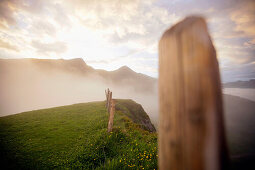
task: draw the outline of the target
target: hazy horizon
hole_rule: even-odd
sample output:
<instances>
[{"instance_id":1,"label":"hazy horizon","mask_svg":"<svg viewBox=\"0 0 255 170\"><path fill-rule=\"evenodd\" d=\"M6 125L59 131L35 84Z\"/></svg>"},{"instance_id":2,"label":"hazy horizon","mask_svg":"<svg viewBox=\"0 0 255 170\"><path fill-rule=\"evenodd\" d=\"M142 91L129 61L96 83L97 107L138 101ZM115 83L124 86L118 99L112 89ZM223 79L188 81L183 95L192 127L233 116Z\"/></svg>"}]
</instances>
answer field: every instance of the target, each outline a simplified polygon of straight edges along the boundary
<instances>
[{"instance_id":1,"label":"hazy horizon","mask_svg":"<svg viewBox=\"0 0 255 170\"><path fill-rule=\"evenodd\" d=\"M0 91L0 115L3 116L27 111L47 108L86 102L105 100L104 90L109 87L113 92L113 98L123 98L132 99L142 105L146 111L153 120L158 118L157 87L155 87L154 92L150 91L146 92L134 90L134 87L129 87L130 83L128 79L127 85L118 85L113 82L108 82L102 77L95 75L80 75L75 72L73 72L71 66L68 70L67 68L73 64L79 71L84 69L77 66L81 66L86 70L87 66L80 63L80 60L70 63L68 62L63 69L58 64L59 60L55 65L50 64L46 65L42 63L34 62L27 60L25 61L19 60L13 65L10 63L2 64L0 70L0 74L2 81ZM223 88L223 93L255 101L255 93L254 89ZM149 84L145 85L140 84L143 89ZM130 74L129 72L125 73L120 74ZM155 83L158 81L155 78ZM138 75L140 74L133 72ZM135 86L139 86L137 85L133 84Z\"/></svg>"},{"instance_id":2,"label":"hazy horizon","mask_svg":"<svg viewBox=\"0 0 255 170\"><path fill-rule=\"evenodd\" d=\"M0 5L0 58L27 58L60 59L82 58L90 65L97 69L114 70L123 65L126 65L136 71L154 77L158 77L158 56L157 49L158 41L162 34L165 30L184 18L189 15L200 15L205 17L208 23L209 31L216 49L221 71L222 81L227 82L255 78L255 19L255 2L252 0L228 0L222 1L218 0L214 1L206 0L189 1L181 0L170 1L164 0L153 0L143 1L139 0L123 1L115 0L105 1L73 0L75 1L41 0L13 0L1 0Z\"/></svg>"},{"instance_id":3,"label":"hazy horizon","mask_svg":"<svg viewBox=\"0 0 255 170\"><path fill-rule=\"evenodd\" d=\"M0 0L0 167L11 169L77 169L136 169L166 169L179 167L183 169L217 169L227 168L234 169L254 167L255 153L255 137L254 133L255 109L255 0L142 0ZM105 94L105 89L110 89L112 95Z\"/></svg>"}]
</instances>

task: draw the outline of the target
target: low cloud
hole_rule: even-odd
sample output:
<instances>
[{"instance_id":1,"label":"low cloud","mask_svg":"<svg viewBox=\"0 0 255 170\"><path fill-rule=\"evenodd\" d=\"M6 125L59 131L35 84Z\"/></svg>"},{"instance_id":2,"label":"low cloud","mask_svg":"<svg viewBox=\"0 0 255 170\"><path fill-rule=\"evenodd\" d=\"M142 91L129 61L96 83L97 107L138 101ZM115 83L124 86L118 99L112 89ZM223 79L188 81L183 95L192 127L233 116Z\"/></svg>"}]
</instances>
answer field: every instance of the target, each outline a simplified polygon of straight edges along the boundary
<instances>
[{"instance_id":1,"label":"low cloud","mask_svg":"<svg viewBox=\"0 0 255 170\"><path fill-rule=\"evenodd\" d=\"M36 49L37 53L39 53L45 55L49 55L53 53L58 54L64 53L67 49L67 47L66 43L62 42L45 43L43 43L39 41L32 41L31 45Z\"/></svg>"},{"instance_id":2,"label":"low cloud","mask_svg":"<svg viewBox=\"0 0 255 170\"><path fill-rule=\"evenodd\" d=\"M38 20L34 22L33 25L34 25L31 29L30 31L34 34L37 35L47 35L51 37L54 37L55 36L57 31L53 24L50 23L50 22L42 20Z\"/></svg>"},{"instance_id":3,"label":"low cloud","mask_svg":"<svg viewBox=\"0 0 255 170\"><path fill-rule=\"evenodd\" d=\"M19 52L19 49L15 46L11 44L0 39L0 48L2 48L14 51Z\"/></svg>"},{"instance_id":4,"label":"low cloud","mask_svg":"<svg viewBox=\"0 0 255 170\"><path fill-rule=\"evenodd\" d=\"M156 5L154 0L146 1L133 0L133 1L117 1L107 1L103 2L99 1L91 1L84 3L80 3L79 7L76 6L77 16L85 27L101 32L105 32L105 36L111 43L116 44L124 44L133 48L142 48L150 46L156 42L167 27L177 21L180 18L166 9L161 8ZM72 1L73 3L77 3L76 1Z\"/></svg>"},{"instance_id":5,"label":"low cloud","mask_svg":"<svg viewBox=\"0 0 255 170\"><path fill-rule=\"evenodd\" d=\"M187 15L202 15L207 18L209 29L219 57L220 63L225 63L223 73L228 68L234 67L238 64L245 68L248 63L255 62L255 4L254 0L217 0L213 1L207 0L188 1L182 0L175 1L161 0L150 0L146 1L138 0L114 0L108 1L92 0L75 0L71 1L47 0L0 0L0 38L4 37L1 43L5 56L9 56L21 49L18 56L46 58L60 58L60 54L65 58L69 58L86 56L90 63L97 68L101 67L105 69L113 62L115 68L124 64L129 66L140 72L144 67L149 68L145 73L152 75L156 75L154 70L157 68L156 62L135 62L145 58L157 58L157 44L160 37L165 30ZM133 54L128 57L123 56L128 51L143 51L145 56ZM247 71L247 75L252 74ZM135 61L134 56L138 59Z\"/></svg>"},{"instance_id":6,"label":"low cloud","mask_svg":"<svg viewBox=\"0 0 255 170\"><path fill-rule=\"evenodd\" d=\"M20 3L18 1L16 2L8 0L1 0L0 3L0 22L1 26L5 28L9 25L11 25L15 24L16 21L14 16L14 12L16 5L16 3Z\"/></svg>"},{"instance_id":7,"label":"low cloud","mask_svg":"<svg viewBox=\"0 0 255 170\"><path fill-rule=\"evenodd\" d=\"M239 4L236 8L237 9L232 10L230 16L231 20L236 24L235 30L237 31L241 31L244 35L245 36L251 36L255 37L255 1L247 0L242 3Z\"/></svg>"}]
</instances>

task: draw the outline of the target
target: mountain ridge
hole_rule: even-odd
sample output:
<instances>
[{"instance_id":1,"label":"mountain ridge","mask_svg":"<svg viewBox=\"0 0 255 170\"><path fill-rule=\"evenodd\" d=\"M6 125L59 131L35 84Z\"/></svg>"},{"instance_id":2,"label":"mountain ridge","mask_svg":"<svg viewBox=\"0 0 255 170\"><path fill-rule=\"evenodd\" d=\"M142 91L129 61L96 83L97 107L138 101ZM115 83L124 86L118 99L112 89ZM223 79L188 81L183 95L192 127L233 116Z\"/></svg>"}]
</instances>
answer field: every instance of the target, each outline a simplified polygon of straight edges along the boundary
<instances>
[{"instance_id":1,"label":"mountain ridge","mask_svg":"<svg viewBox=\"0 0 255 170\"><path fill-rule=\"evenodd\" d=\"M141 75L139 76L145 77L152 80L153 81L157 81L157 78L152 77L148 75L142 73L136 72L129 67L125 65L122 66L114 70L108 71L109 70L100 69L96 69L86 63L83 58L63 59L47 59L27 58L22 58L6 59L0 58L0 67L2 62L8 61L15 62L20 62L22 63L27 61L38 65L42 65L50 67L54 66L56 68L66 69L66 71L71 71L83 74L86 74L87 72L94 73L98 72L97 74L100 76L104 77L105 76L109 77L109 76L105 74L112 74L110 73L119 74L121 73L125 75L125 76L130 74L137 75ZM244 81L240 80L231 82L223 83L223 88L255 88L255 79L249 79L251 80Z\"/></svg>"},{"instance_id":2,"label":"mountain ridge","mask_svg":"<svg viewBox=\"0 0 255 170\"><path fill-rule=\"evenodd\" d=\"M255 79L251 79L247 81L241 81L241 80L233 82L224 83L223 86L225 88L255 88Z\"/></svg>"},{"instance_id":3,"label":"mountain ridge","mask_svg":"<svg viewBox=\"0 0 255 170\"><path fill-rule=\"evenodd\" d=\"M156 84L157 80L157 79L141 73L138 73L133 70L127 66L123 66L115 70L111 71L109 71L101 69L96 69L91 66L89 66L82 58L68 59L70 60L60 59L42 59L26 58L24 59L0 59L0 66L5 68L9 66L14 65L11 67L15 67L23 64L27 67L37 66L38 69L49 72L53 72L57 70L60 70L67 73L74 73L78 75L85 76L97 76L103 79L107 82L112 82L116 83L120 85L123 85L131 83L130 85L136 84L137 89L134 90L136 91L153 90ZM138 85L146 83L147 84L147 88L145 89Z\"/></svg>"},{"instance_id":4,"label":"mountain ridge","mask_svg":"<svg viewBox=\"0 0 255 170\"><path fill-rule=\"evenodd\" d=\"M2 60L2 62L6 61L21 62L28 61L37 64L43 63L44 65L49 64L49 66L60 66L61 64L64 66L66 66L68 64L74 67L74 66L80 69L82 69L82 67L89 68L90 70L97 71L115 72L119 72L117 71L124 72L128 72L132 73L141 74L147 77L149 77L156 80L156 78L154 78L145 74L136 72L126 65L124 65L114 70L108 71L109 70L100 69L96 69L91 66L87 64L85 60L81 58L65 59L50 59L24 58L20 58L6 59L0 58L0 63Z\"/></svg>"},{"instance_id":5,"label":"mountain ridge","mask_svg":"<svg viewBox=\"0 0 255 170\"><path fill-rule=\"evenodd\" d=\"M0 115L10 114L37 109L52 107L83 102L96 101L104 99L104 89L109 88L113 90L115 97L122 98L127 98L134 99L143 105L148 103L140 97L136 95L152 94L156 91L157 81L156 79L140 73L137 73L126 66L123 66L116 70L112 71L108 71L100 69L95 69L87 64L84 60L80 58L67 60L61 59L42 59L26 58L24 59L0 59L0 75L1 79L0 92ZM11 104L15 102L15 107Z\"/></svg>"}]
</instances>

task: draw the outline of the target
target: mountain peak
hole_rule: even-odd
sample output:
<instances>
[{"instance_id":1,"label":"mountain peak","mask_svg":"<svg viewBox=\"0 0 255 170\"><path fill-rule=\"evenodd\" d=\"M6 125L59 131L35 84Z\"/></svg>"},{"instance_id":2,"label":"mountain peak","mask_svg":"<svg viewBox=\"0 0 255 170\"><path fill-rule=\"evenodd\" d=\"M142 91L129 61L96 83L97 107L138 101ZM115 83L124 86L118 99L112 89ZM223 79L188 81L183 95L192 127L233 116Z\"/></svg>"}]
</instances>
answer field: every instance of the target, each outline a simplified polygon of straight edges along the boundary
<instances>
[{"instance_id":1,"label":"mountain peak","mask_svg":"<svg viewBox=\"0 0 255 170\"><path fill-rule=\"evenodd\" d=\"M128 66L125 65L123 66L116 70L122 71L124 71L135 72L133 70L128 67Z\"/></svg>"},{"instance_id":2,"label":"mountain peak","mask_svg":"<svg viewBox=\"0 0 255 170\"><path fill-rule=\"evenodd\" d=\"M69 59L69 62L75 64L83 64L87 65L85 61L81 58L75 58L73 59Z\"/></svg>"}]
</instances>

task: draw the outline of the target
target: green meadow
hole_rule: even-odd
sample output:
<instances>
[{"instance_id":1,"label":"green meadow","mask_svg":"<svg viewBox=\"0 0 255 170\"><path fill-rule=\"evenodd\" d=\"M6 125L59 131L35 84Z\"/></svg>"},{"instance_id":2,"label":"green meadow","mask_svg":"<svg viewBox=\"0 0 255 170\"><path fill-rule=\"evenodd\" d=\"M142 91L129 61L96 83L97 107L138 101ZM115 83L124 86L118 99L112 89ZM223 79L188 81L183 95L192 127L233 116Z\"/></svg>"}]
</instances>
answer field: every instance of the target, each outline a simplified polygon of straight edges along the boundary
<instances>
[{"instance_id":1,"label":"green meadow","mask_svg":"<svg viewBox=\"0 0 255 170\"><path fill-rule=\"evenodd\" d=\"M11 169L115 169L157 169L157 134L154 132L149 132L144 125L139 123L143 118L148 117L140 105L130 100L117 100L113 132L107 133L108 118L108 114L105 107L105 102L94 102L78 104L47 109L32 111L4 117L0 117L0 169L6 168Z\"/></svg>"}]
</instances>

